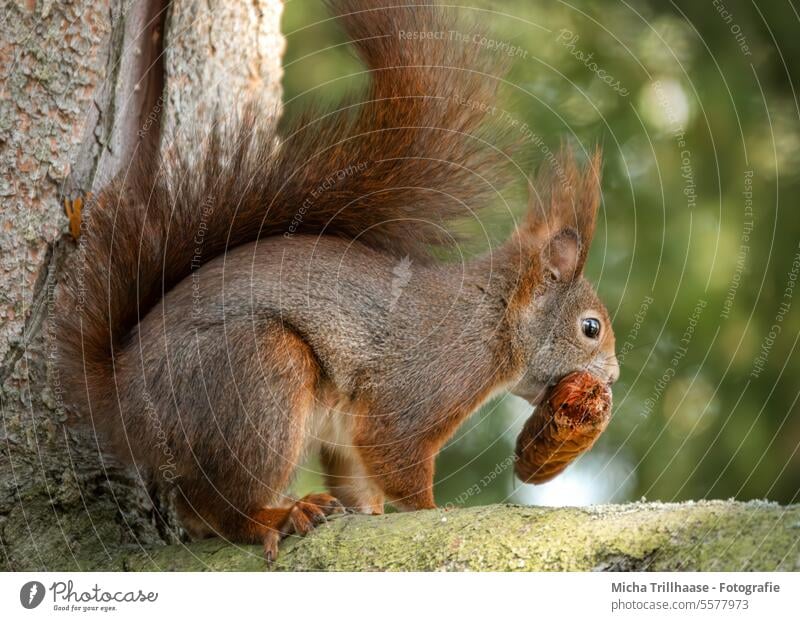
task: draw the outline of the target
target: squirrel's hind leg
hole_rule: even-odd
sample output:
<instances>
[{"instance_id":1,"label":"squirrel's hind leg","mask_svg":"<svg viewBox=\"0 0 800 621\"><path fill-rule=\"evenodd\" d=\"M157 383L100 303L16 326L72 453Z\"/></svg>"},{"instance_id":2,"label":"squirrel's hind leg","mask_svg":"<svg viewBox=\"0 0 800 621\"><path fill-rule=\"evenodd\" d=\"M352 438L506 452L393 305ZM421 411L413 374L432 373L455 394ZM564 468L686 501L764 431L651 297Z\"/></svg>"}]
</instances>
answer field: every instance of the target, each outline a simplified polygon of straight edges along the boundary
<instances>
[{"instance_id":1,"label":"squirrel's hind leg","mask_svg":"<svg viewBox=\"0 0 800 621\"><path fill-rule=\"evenodd\" d=\"M306 447L310 418L316 404L319 370L313 352L301 338L274 321L258 327L255 336L250 323L244 328L228 327L227 363L206 374L217 382L214 387L216 420L209 419L202 425L194 424L191 442L197 466L176 482L182 499L178 508L184 524L193 536L218 536L240 543L262 543L268 560L276 558L279 540L290 534L304 535L330 514L342 511L341 504L329 494L313 494L296 501L285 494ZM207 370L212 370L212 361L207 361ZM207 447L225 446L212 451Z\"/></svg>"}]
</instances>

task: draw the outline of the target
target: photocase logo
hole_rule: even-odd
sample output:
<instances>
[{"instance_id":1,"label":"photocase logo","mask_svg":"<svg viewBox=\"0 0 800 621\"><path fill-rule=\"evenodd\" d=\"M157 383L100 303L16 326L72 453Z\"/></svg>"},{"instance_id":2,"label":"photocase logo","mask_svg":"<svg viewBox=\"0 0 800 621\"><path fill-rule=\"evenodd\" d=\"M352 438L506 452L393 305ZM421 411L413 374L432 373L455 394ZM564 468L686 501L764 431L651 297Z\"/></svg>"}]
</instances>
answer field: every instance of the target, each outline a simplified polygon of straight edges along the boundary
<instances>
[{"instance_id":1,"label":"photocase logo","mask_svg":"<svg viewBox=\"0 0 800 621\"><path fill-rule=\"evenodd\" d=\"M20 601L23 607L27 609L32 609L37 607L43 601L45 594L45 587L41 582L35 581L30 581L23 585L20 591Z\"/></svg>"}]
</instances>

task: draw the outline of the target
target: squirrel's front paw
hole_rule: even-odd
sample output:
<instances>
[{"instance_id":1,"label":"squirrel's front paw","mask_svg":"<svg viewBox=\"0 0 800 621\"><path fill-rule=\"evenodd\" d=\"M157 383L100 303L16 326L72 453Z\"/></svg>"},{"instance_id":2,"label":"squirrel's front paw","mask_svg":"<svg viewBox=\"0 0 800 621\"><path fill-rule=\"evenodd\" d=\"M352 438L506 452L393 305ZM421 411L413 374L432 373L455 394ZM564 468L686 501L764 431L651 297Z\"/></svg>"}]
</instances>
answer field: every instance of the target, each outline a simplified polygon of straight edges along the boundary
<instances>
[{"instance_id":1,"label":"squirrel's front paw","mask_svg":"<svg viewBox=\"0 0 800 621\"><path fill-rule=\"evenodd\" d=\"M263 540L264 551L266 559L271 562L277 558L279 542L288 535L295 534L304 536L319 524L326 521L327 517L334 514L344 512L344 507L334 496L324 493L306 495L284 510L279 523L272 525L266 530ZM268 509L264 511L275 511Z\"/></svg>"}]
</instances>

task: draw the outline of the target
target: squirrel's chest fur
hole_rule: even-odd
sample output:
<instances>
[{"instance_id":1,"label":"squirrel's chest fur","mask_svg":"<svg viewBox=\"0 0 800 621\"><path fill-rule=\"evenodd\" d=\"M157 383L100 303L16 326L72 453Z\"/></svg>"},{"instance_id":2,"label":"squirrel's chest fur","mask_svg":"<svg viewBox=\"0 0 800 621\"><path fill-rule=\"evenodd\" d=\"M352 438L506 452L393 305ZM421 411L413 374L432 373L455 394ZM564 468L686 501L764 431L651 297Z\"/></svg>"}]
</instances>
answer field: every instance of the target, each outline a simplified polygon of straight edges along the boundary
<instances>
[{"instance_id":1,"label":"squirrel's chest fur","mask_svg":"<svg viewBox=\"0 0 800 621\"><path fill-rule=\"evenodd\" d=\"M363 408L339 391L333 385L323 386L318 393L319 398L312 409L303 451L304 456L317 453L320 448L324 447L341 455L351 455L355 449L355 435L360 418L363 414Z\"/></svg>"}]
</instances>

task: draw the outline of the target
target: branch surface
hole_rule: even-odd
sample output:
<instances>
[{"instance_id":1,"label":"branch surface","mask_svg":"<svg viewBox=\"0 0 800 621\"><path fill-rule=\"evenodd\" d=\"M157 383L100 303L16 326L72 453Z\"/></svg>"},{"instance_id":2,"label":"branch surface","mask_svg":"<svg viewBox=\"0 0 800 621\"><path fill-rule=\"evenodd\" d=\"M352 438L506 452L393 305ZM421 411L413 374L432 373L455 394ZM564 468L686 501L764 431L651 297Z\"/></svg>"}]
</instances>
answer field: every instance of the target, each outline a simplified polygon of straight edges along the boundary
<instances>
[{"instance_id":1,"label":"branch surface","mask_svg":"<svg viewBox=\"0 0 800 621\"><path fill-rule=\"evenodd\" d=\"M285 541L275 570L375 571L506 570L552 571L595 570L673 571L800 570L800 505L786 507L766 502L700 501L677 504L639 503L578 508L549 508L502 505L375 516L344 516L333 519L305 538ZM244 571L268 569L258 546L235 546L218 539L124 554L113 562L96 568L138 570L229 570Z\"/></svg>"}]
</instances>

